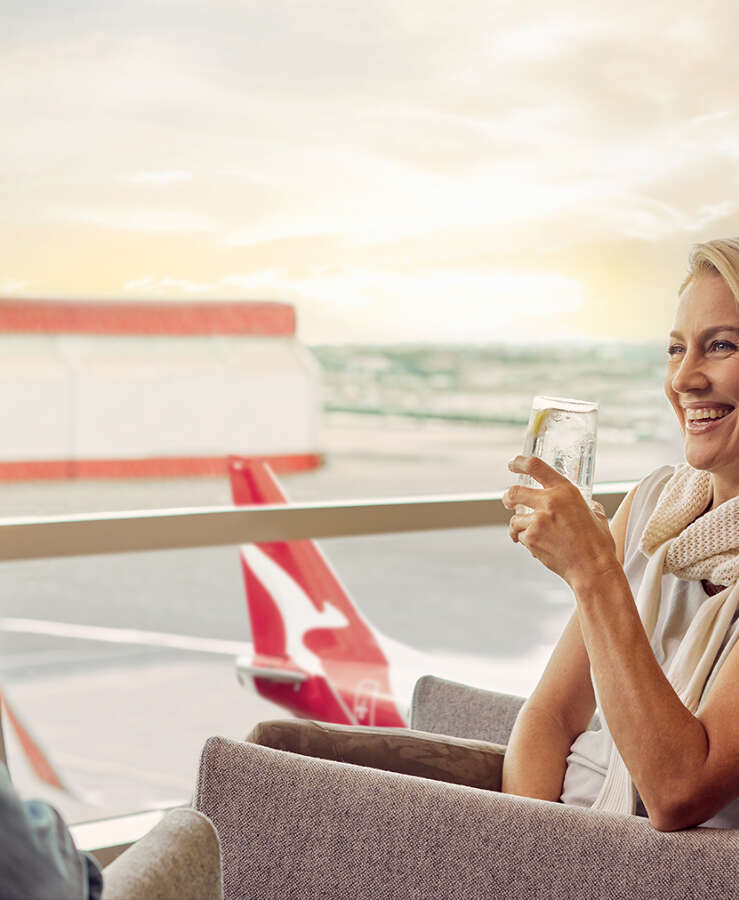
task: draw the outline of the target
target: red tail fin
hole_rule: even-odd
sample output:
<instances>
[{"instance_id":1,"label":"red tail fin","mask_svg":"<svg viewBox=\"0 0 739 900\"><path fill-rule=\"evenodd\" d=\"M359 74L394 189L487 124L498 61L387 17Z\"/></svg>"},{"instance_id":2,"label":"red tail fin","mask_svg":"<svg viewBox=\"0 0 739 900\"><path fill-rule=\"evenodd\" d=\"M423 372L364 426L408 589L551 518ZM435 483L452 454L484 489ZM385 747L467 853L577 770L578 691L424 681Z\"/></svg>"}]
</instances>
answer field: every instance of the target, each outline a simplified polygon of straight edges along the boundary
<instances>
[{"instance_id":1,"label":"red tail fin","mask_svg":"<svg viewBox=\"0 0 739 900\"><path fill-rule=\"evenodd\" d=\"M241 552L255 655L251 665L242 665L242 672L252 675L258 692L301 716L346 723L401 726L405 724L390 690L389 664L372 627L358 611L323 554L312 540L274 542L243 546ZM288 501L267 464L231 456L228 467L235 505L280 504Z\"/></svg>"}]
</instances>

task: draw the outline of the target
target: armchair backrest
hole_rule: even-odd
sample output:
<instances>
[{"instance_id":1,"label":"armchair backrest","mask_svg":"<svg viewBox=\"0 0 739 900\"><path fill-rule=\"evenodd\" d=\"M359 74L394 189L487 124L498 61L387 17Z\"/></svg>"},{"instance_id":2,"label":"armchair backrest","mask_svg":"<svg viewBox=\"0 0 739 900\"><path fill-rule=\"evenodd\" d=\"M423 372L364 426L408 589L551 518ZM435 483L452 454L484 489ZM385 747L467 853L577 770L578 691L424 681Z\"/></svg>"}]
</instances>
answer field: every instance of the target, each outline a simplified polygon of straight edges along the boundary
<instances>
[{"instance_id":1,"label":"armchair backrest","mask_svg":"<svg viewBox=\"0 0 739 900\"><path fill-rule=\"evenodd\" d=\"M479 689L425 674L416 683L411 705L410 726L418 730L464 738L472 738L506 745L514 723L521 707L526 700L522 697Z\"/></svg>"}]
</instances>

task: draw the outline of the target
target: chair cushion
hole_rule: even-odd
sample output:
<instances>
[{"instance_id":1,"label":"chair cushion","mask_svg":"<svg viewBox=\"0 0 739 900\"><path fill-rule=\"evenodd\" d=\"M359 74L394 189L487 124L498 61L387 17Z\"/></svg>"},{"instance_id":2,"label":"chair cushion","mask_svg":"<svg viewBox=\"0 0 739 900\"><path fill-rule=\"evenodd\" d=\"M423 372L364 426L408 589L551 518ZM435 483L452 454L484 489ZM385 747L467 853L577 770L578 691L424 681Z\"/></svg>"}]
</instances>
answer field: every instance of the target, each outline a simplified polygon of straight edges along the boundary
<instances>
[{"instance_id":1,"label":"chair cushion","mask_svg":"<svg viewBox=\"0 0 739 900\"><path fill-rule=\"evenodd\" d=\"M463 739L402 728L350 726L303 720L276 720L258 724L247 737L247 741L276 749L316 758L331 760L490 790L499 790L505 748L500 745L473 739Z\"/></svg>"}]
</instances>

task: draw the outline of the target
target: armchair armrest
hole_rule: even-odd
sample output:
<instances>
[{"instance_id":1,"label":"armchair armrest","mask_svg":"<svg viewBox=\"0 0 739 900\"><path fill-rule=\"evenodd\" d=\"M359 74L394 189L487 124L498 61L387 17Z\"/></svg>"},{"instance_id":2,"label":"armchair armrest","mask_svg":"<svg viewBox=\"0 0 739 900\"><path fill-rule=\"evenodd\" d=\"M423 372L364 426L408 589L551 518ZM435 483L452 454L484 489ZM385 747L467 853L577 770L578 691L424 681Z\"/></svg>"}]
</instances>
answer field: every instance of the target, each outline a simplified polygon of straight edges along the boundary
<instances>
[{"instance_id":1,"label":"armchair armrest","mask_svg":"<svg viewBox=\"0 0 739 900\"><path fill-rule=\"evenodd\" d=\"M504 745L508 743L509 736L519 711L525 701L522 697L485 690L428 675L420 677L415 686L411 706L410 724L413 729L465 738L474 738Z\"/></svg>"},{"instance_id":2,"label":"armchair armrest","mask_svg":"<svg viewBox=\"0 0 739 900\"><path fill-rule=\"evenodd\" d=\"M692 829L676 833L659 833L644 819L595 812L354 765L327 761L217 737L208 740L202 753L196 804L214 823L222 843L225 900L272 900L276 897L356 898L360 900L399 900L409 898L466 900L470 897L504 897L514 900L549 897L559 900L584 900L607 897L611 900L724 900L735 892L739 832Z\"/></svg>"},{"instance_id":3,"label":"armchair armrest","mask_svg":"<svg viewBox=\"0 0 739 900\"><path fill-rule=\"evenodd\" d=\"M220 845L216 831L207 817L193 809L174 809L147 834L114 860L104 871L103 900L223 900Z\"/></svg>"}]
</instances>

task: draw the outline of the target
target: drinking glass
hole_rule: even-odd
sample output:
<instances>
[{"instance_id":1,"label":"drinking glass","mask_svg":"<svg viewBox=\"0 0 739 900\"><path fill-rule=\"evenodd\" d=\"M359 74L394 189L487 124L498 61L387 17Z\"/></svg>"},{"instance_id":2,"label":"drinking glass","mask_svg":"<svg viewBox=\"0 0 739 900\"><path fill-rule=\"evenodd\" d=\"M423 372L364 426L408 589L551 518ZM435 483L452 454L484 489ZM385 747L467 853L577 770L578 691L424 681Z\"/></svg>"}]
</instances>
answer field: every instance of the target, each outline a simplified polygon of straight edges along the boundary
<instances>
[{"instance_id":1,"label":"drinking glass","mask_svg":"<svg viewBox=\"0 0 739 900\"><path fill-rule=\"evenodd\" d=\"M598 404L594 402L545 396L535 396L533 403L524 445L523 453L541 458L577 486L587 501L591 501L595 460ZM526 475L520 477L520 484L538 487L538 482Z\"/></svg>"}]
</instances>

